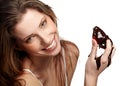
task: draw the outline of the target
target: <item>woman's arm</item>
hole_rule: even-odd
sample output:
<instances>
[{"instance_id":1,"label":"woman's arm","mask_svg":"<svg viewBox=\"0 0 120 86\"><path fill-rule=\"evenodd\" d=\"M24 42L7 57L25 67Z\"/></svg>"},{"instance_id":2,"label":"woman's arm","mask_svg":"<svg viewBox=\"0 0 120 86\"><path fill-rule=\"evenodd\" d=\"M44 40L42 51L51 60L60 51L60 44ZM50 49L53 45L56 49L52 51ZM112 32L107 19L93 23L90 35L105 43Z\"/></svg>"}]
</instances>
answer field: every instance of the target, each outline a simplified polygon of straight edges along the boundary
<instances>
[{"instance_id":1,"label":"woman's arm","mask_svg":"<svg viewBox=\"0 0 120 86\"><path fill-rule=\"evenodd\" d=\"M88 74L85 74L85 80L84 78L85 82L84 80L84 86L97 86L97 79L99 78Z\"/></svg>"},{"instance_id":2,"label":"woman's arm","mask_svg":"<svg viewBox=\"0 0 120 86\"><path fill-rule=\"evenodd\" d=\"M106 45L107 45L105 50L102 56L101 57L101 62L100 60L101 64L101 65L99 69L97 69L96 60L95 59L97 52L97 47L98 47L97 43L93 38L92 43L92 49L90 54L86 63L85 73L85 77L84 86L97 86L97 81L98 77L102 71L103 72L105 70L108 64L108 57L110 54L112 50L111 58L112 57L113 57L115 50L115 49L112 45L110 40L107 40ZM113 47L113 51L112 49Z\"/></svg>"}]
</instances>

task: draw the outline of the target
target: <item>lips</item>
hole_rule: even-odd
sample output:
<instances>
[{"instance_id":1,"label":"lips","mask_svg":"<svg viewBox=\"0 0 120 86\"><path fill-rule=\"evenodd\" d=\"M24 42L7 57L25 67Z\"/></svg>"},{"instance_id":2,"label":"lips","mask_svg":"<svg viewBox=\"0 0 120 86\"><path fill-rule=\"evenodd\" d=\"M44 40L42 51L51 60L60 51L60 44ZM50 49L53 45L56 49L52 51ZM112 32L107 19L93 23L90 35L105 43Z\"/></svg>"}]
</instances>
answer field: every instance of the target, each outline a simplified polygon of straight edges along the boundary
<instances>
[{"instance_id":1,"label":"lips","mask_svg":"<svg viewBox=\"0 0 120 86\"><path fill-rule=\"evenodd\" d=\"M47 50L53 48L56 44L55 40L53 40L53 42L46 48Z\"/></svg>"},{"instance_id":2,"label":"lips","mask_svg":"<svg viewBox=\"0 0 120 86\"><path fill-rule=\"evenodd\" d=\"M56 41L54 39L51 44L46 48L45 49L45 50L50 51L54 50L56 47Z\"/></svg>"}]
</instances>

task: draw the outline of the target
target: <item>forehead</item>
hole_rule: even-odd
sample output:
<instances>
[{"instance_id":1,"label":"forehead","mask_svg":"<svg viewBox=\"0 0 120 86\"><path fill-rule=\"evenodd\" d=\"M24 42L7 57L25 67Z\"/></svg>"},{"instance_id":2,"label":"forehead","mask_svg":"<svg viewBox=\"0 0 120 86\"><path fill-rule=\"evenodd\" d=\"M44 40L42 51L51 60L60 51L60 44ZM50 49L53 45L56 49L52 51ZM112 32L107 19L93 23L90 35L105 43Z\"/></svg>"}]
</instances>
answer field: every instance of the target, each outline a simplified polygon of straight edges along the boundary
<instances>
[{"instance_id":1,"label":"forehead","mask_svg":"<svg viewBox=\"0 0 120 86\"><path fill-rule=\"evenodd\" d=\"M27 9L26 13L24 14L23 15L21 21L19 22L18 23L15 27L14 31L14 35L22 39L23 38L27 35L31 34L31 32L33 32L35 28L39 28L38 27L40 23L40 22L45 15L46 14L43 14L37 11L38 10L31 9Z\"/></svg>"}]
</instances>

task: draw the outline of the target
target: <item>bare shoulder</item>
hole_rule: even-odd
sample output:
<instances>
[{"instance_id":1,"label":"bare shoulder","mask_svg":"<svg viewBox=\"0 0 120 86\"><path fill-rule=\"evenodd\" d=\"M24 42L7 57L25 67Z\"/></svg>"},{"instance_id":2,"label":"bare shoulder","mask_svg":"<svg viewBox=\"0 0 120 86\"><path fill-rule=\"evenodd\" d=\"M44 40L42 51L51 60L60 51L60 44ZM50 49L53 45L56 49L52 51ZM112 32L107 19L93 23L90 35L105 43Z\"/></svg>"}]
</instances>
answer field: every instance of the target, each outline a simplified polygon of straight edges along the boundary
<instances>
[{"instance_id":1,"label":"bare shoulder","mask_svg":"<svg viewBox=\"0 0 120 86\"><path fill-rule=\"evenodd\" d=\"M25 73L23 74L17 78L18 82L23 86L43 86L41 82L35 77L30 73Z\"/></svg>"}]
</instances>

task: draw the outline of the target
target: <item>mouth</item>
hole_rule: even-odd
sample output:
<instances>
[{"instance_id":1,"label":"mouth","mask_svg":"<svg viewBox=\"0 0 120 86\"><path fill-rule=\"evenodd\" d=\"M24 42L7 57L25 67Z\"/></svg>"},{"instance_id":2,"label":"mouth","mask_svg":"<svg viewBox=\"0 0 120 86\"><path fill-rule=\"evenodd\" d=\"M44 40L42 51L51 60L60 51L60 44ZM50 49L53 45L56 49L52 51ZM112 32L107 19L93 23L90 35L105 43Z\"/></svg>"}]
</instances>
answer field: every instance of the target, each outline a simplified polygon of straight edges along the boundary
<instances>
[{"instance_id":1,"label":"mouth","mask_svg":"<svg viewBox=\"0 0 120 86\"><path fill-rule=\"evenodd\" d=\"M56 47L57 43L56 43L55 39L54 39L49 46L42 50L49 51L53 51Z\"/></svg>"},{"instance_id":2,"label":"mouth","mask_svg":"<svg viewBox=\"0 0 120 86\"><path fill-rule=\"evenodd\" d=\"M54 39L51 44L46 48L46 50L50 50L54 48L56 45L56 41Z\"/></svg>"}]
</instances>

